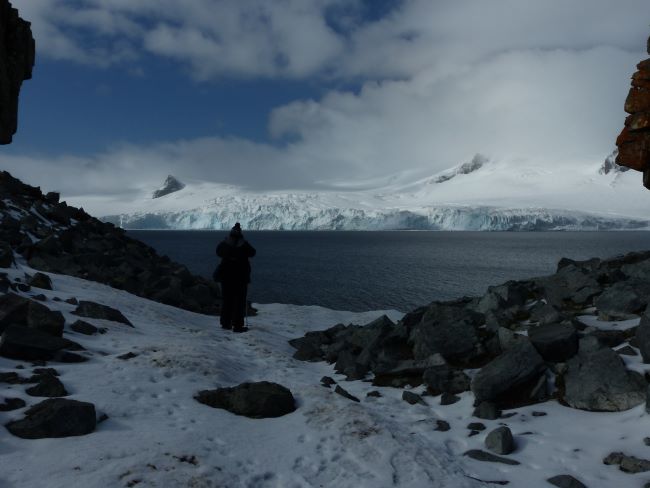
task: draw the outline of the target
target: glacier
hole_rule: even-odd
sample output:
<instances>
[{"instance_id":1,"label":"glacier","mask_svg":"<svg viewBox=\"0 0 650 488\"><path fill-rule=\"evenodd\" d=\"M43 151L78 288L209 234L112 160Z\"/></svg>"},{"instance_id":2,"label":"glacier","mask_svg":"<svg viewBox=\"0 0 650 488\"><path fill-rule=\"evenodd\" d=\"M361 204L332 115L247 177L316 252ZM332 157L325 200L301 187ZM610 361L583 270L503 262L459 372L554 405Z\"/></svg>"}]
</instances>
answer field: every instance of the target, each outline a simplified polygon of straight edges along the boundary
<instances>
[{"instance_id":1,"label":"glacier","mask_svg":"<svg viewBox=\"0 0 650 488\"><path fill-rule=\"evenodd\" d=\"M245 229L258 230L427 230L510 231L585 230L646 230L650 228L650 201L636 171L621 171L609 156L602 165L568 163L560 171L529 159L491 160L484 156L477 155L469 161L411 183L389 184L376 188L357 190L335 188L319 191L256 191L235 186L203 181L186 181L169 193L154 199L147 188L136 199L88 200L74 202L102 216L103 220L128 229L224 230L239 221Z\"/></svg>"}]
</instances>

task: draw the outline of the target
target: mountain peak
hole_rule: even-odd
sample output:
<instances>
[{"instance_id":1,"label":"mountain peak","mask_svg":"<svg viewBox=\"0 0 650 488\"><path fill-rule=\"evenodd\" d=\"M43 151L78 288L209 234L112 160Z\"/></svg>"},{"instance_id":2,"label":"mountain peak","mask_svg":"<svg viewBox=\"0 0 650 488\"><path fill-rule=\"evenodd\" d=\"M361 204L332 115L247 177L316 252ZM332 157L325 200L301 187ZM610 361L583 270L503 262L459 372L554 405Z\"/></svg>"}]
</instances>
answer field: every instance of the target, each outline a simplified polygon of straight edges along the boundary
<instances>
[{"instance_id":1,"label":"mountain peak","mask_svg":"<svg viewBox=\"0 0 650 488\"><path fill-rule=\"evenodd\" d=\"M183 189L185 185L172 175L168 175L162 187L152 193L152 198L158 198Z\"/></svg>"}]
</instances>

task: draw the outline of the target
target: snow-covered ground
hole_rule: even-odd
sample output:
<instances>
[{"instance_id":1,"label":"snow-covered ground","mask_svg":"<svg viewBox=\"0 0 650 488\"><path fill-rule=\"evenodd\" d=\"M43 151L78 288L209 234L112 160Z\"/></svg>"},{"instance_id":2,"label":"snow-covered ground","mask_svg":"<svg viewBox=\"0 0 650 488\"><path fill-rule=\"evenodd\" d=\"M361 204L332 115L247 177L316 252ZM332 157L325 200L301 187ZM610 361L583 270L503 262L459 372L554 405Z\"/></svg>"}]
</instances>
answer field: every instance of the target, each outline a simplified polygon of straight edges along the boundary
<instances>
[{"instance_id":1,"label":"snow-covered ground","mask_svg":"<svg viewBox=\"0 0 650 488\"><path fill-rule=\"evenodd\" d=\"M409 405L401 399L401 389L377 388L364 381L345 382L328 364L294 361L288 339L341 322L364 324L385 313L395 321L402 315L394 311L355 313L329 310L314 306L258 305L259 315L250 318L251 331L238 335L220 329L217 319L166 306L93 282L52 274L54 291L32 290L48 296L47 307L63 311L68 327L75 319L72 305L51 301L54 297L92 300L120 309L136 327L88 318L89 322L108 329L107 334L87 337L67 330L64 334L90 350L93 359L83 364L47 364L56 368L72 399L92 402L109 417L91 435L61 439L24 440L5 433L0 438L0 486L13 488L126 487L334 487L338 488L427 487L454 488L488 486L473 479L510 481L511 487L547 487L546 477L570 473L590 487L641 487L650 475L627 475L601 461L614 450L644 458L650 457L650 449L642 440L650 434L650 418L641 406L622 413L589 413L566 408L554 402L517 409L510 418L484 422L488 429L470 438L467 423L479 420L471 417L472 397L466 392L458 404L440 407L438 398L425 397L428 405ZM289 387L297 399L298 410L281 418L253 420L199 404L192 397L200 390L259 380L275 381ZM509 457L522 463L518 466L477 462L461 455L468 449L481 449L487 432L504 423L514 432L518 450ZM320 385L319 379L326 374L333 377L362 402L355 403ZM0 395L23 398L31 405L41 400L24 394L25 386L0 384ZM21 375L30 376L31 364L0 357L0 372L12 371L22 363ZM0 414L0 423L22 417L23 409ZM33 271L23 265L9 272L11 279ZM434 430L438 419L448 421L451 427L446 433ZM638 370L644 369L638 358L625 358ZM128 361L116 357L130 351L138 355ZM382 398L365 397L370 390L380 390ZM544 411L547 416L532 416L533 411Z\"/></svg>"},{"instance_id":2,"label":"snow-covered ground","mask_svg":"<svg viewBox=\"0 0 650 488\"><path fill-rule=\"evenodd\" d=\"M228 185L198 181L184 181L186 187L159 198L152 198L152 188L142 188L140 193L131 197L91 196L72 198L68 201L126 228L227 229L237 220L247 229L315 230L330 229L366 230L389 229L478 230L504 230L595 229L647 227L650 204L637 171L621 172L610 155L607 172L601 162L568 161L562 166L553 166L531 159L488 159L477 155L473 160L433 175L406 183L397 178L372 187L331 189L320 191L282 191L260 192ZM632 223L625 219L638 219Z\"/></svg>"}]
</instances>

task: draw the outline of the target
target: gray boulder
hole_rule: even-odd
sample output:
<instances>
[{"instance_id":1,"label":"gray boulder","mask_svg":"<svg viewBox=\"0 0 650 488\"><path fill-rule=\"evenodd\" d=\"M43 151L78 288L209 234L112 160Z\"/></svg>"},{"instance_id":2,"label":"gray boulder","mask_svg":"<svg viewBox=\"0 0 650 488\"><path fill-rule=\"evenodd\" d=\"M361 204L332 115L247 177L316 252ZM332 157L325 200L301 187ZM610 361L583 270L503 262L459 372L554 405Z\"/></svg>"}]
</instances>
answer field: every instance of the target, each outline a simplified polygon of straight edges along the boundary
<instances>
[{"instance_id":1,"label":"gray boulder","mask_svg":"<svg viewBox=\"0 0 650 488\"><path fill-rule=\"evenodd\" d=\"M530 341L545 361L554 362L562 362L567 360L574 356L578 351L578 336L577 332L573 326L569 324L549 324L536 327L529 330L529 335Z\"/></svg>"},{"instance_id":2,"label":"gray boulder","mask_svg":"<svg viewBox=\"0 0 650 488\"><path fill-rule=\"evenodd\" d=\"M572 476L564 474L566 475L558 475L547 479L547 482L552 485L561 488L588 488L584 484Z\"/></svg>"},{"instance_id":3,"label":"gray boulder","mask_svg":"<svg viewBox=\"0 0 650 488\"><path fill-rule=\"evenodd\" d=\"M484 401L478 404L475 408L473 412L473 416L481 419L488 420L495 420L501 417L502 412L495 403Z\"/></svg>"},{"instance_id":4,"label":"gray boulder","mask_svg":"<svg viewBox=\"0 0 650 488\"><path fill-rule=\"evenodd\" d=\"M25 418L7 423L6 428L15 436L27 439L54 438L85 435L93 432L96 426L96 413L94 405L90 403L60 398L46 400L32 407L25 412Z\"/></svg>"},{"instance_id":5,"label":"gray boulder","mask_svg":"<svg viewBox=\"0 0 650 488\"><path fill-rule=\"evenodd\" d=\"M69 328L75 332L80 333L84 335L93 335L99 332L98 328L87 322L81 320L76 320Z\"/></svg>"},{"instance_id":6,"label":"gray boulder","mask_svg":"<svg viewBox=\"0 0 650 488\"><path fill-rule=\"evenodd\" d=\"M14 262L14 258L12 249L10 245L5 242L0 242L0 268L9 268L13 266Z\"/></svg>"},{"instance_id":7,"label":"gray boulder","mask_svg":"<svg viewBox=\"0 0 650 488\"><path fill-rule=\"evenodd\" d=\"M40 397L61 397L69 395L63 384L56 376L48 374L42 374L44 375L39 375L35 378L38 382L36 385L27 389L26 393L31 396Z\"/></svg>"},{"instance_id":8,"label":"gray boulder","mask_svg":"<svg viewBox=\"0 0 650 488\"><path fill-rule=\"evenodd\" d=\"M13 411L22 408L26 406L26 402L19 398L4 398L2 403L0 403L0 412Z\"/></svg>"},{"instance_id":9,"label":"gray boulder","mask_svg":"<svg viewBox=\"0 0 650 488\"><path fill-rule=\"evenodd\" d=\"M348 391L344 389L339 385L337 385L334 390L338 395L343 396L343 397L355 402L360 402L360 400L356 397L348 392Z\"/></svg>"},{"instance_id":10,"label":"gray boulder","mask_svg":"<svg viewBox=\"0 0 650 488\"><path fill-rule=\"evenodd\" d=\"M540 325L542 325L561 322L564 317L556 308L549 304L539 301L530 309L530 319L532 322L536 322Z\"/></svg>"},{"instance_id":11,"label":"gray boulder","mask_svg":"<svg viewBox=\"0 0 650 488\"><path fill-rule=\"evenodd\" d=\"M462 369L456 369L445 365L429 367L424 371L423 380L430 394L434 395L438 395L442 393L446 393L455 394L470 390L470 379Z\"/></svg>"},{"instance_id":12,"label":"gray boulder","mask_svg":"<svg viewBox=\"0 0 650 488\"><path fill-rule=\"evenodd\" d=\"M511 430L505 426L501 426L491 431L487 436L485 440L485 444L488 449L496 454L505 455L512 453L515 449L515 445Z\"/></svg>"},{"instance_id":13,"label":"gray boulder","mask_svg":"<svg viewBox=\"0 0 650 488\"><path fill-rule=\"evenodd\" d=\"M624 320L636 317L637 315L645 310L647 303L647 298L643 299L639 295L636 288L625 282L621 282L615 284L603 292L595 301L595 305L598 311L599 319L609 321Z\"/></svg>"},{"instance_id":14,"label":"gray boulder","mask_svg":"<svg viewBox=\"0 0 650 488\"><path fill-rule=\"evenodd\" d=\"M57 336L61 336L65 321L61 312L51 310L43 304L37 302L13 293L9 293L0 297L0 332L4 331L9 325L21 325L36 329Z\"/></svg>"},{"instance_id":15,"label":"gray boulder","mask_svg":"<svg viewBox=\"0 0 650 488\"><path fill-rule=\"evenodd\" d=\"M413 359L398 361L393 367L387 367L377 366L374 371L375 375L373 381L373 385L378 386L387 386L400 388L409 385L415 387L421 385L423 381L423 375L428 368L445 364L444 359L438 353L426 359L418 360L411 360Z\"/></svg>"},{"instance_id":16,"label":"gray boulder","mask_svg":"<svg viewBox=\"0 0 650 488\"><path fill-rule=\"evenodd\" d=\"M402 395L402 399L408 403L412 405L420 404L423 405L427 405L426 403L420 395L412 392L410 391L404 391Z\"/></svg>"},{"instance_id":17,"label":"gray boulder","mask_svg":"<svg viewBox=\"0 0 650 488\"><path fill-rule=\"evenodd\" d=\"M80 301L76 309L72 313L72 314L83 317L107 320L124 324L133 327L133 324L118 310L108 306L89 301Z\"/></svg>"},{"instance_id":18,"label":"gray boulder","mask_svg":"<svg viewBox=\"0 0 650 488\"><path fill-rule=\"evenodd\" d=\"M563 400L570 406L574 408L591 411L620 411L629 409L644 402L646 391L646 382L640 374L627 370L623 361L614 351L608 348L604 348L589 352L582 352L567 363L568 368L564 376L565 390Z\"/></svg>"},{"instance_id":19,"label":"gray boulder","mask_svg":"<svg viewBox=\"0 0 650 488\"><path fill-rule=\"evenodd\" d=\"M540 377L547 368L542 358L529 341L521 341L482 368L474 377L471 383L471 389L478 402L489 401L505 406L516 406L531 403L530 389L537 386Z\"/></svg>"},{"instance_id":20,"label":"gray boulder","mask_svg":"<svg viewBox=\"0 0 650 488\"><path fill-rule=\"evenodd\" d=\"M33 287L50 290L52 290L52 284L51 280L49 276L43 273L37 272L28 280L28 284Z\"/></svg>"},{"instance_id":21,"label":"gray boulder","mask_svg":"<svg viewBox=\"0 0 650 488\"><path fill-rule=\"evenodd\" d=\"M227 410L235 414L253 418L266 418L283 416L296 410L295 400L289 389L276 383L261 381L263 382L244 383L234 387L200 391L195 398L199 402L214 408L219 408Z\"/></svg>"},{"instance_id":22,"label":"gray boulder","mask_svg":"<svg viewBox=\"0 0 650 488\"><path fill-rule=\"evenodd\" d=\"M36 329L32 329L20 326L13 325L7 327L0 338L0 355L8 358L24 360L42 360L63 359L64 349L76 350L84 349L78 344L66 339L53 336Z\"/></svg>"}]
</instances>

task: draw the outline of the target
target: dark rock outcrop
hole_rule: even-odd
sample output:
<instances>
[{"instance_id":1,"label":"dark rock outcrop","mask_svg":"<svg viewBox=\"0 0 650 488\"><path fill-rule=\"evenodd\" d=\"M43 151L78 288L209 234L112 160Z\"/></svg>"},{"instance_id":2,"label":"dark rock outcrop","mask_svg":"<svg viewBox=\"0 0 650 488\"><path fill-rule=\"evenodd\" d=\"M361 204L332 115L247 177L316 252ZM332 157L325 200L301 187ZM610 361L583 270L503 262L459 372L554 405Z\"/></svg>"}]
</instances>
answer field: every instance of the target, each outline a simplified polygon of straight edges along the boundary
<instances>
[{"instance_id":1,"label":"dark rock outcrop","mask_svg":"<svg viewBox=\"0 0 650 488\"><path fill-rule=\"evenodd\" d=\"M93 404L69 399L56 398L46 400L32 407L25 412L25 419L9 422L5 427L15 436L27 439L56 438L85 435L93 432L96 426L96 412Z\"/></svg>"},{"instance_id":2,"label":"dark rock outcrop","mask_svg":"<svg viewBox=\"0 0 650 488\"><path fill-rule=\"evenodd\" d=\"M513 452L515 448L515 445L512 433L507 426L501 426L491 431L487 436L485 440L485 444L488 449L496 454L507 455Z\"/></svg>"},{"instance_id":3,"label":"dark rock outcrop","mask_svg":"<svg viewBox=\"0 0 650 488\"><path fill-rule=\"evenodd\" d=\"M93 218L84 211L70 206L42 193L40 189L24 184L6 172L0 172L0 193L3 197L3 203L0 207L0 244L23 256L32 268L46 272L65 274L106 284L142 297L195 312L217 315L220 307L220 291L217 283L191 274L185 266L172 262L168 257L158 255L155 250L145 244L127 236L124 230ZM34 209L42 218L34 218Z\"/></svg>"},{"instance_id":4,"label":"dark rock outcrop","mask_svg":"<svg viewBox=\"0 0 650 488\"><path fill-rule=\"evenodd\" d=\"M591 411L620 411L629 409L640 404L645 401L646 387L645 381L641 375L627 370L623 361L614 351L609 348L604 347L594 351L582 352L568 362L568 368L564 378L565 390L563 400L570 406L574 408Z\"/></svg>"},{"instance_id":5,"label":"dark rock outcrop","mask_svg":"<svg viewBox=\"0 0 650 488\"><path fill-rule=\"evenodd\" d=\"M31 396L42 397L61 397L69 395L63 384L56 376L48 374L43 374L34 379L39 382L35 385L27 389L26 393Z\"/></svg>"},{"instance_id":6,"label":"dark rock outcrop","mask_svg":"<svg viewBox=\"0 0 650 488\"><path fill-rule=\"evenodd\" d=\"M219 408L227 410L235 414L253 418L259 418L280 417L296 410L295 400L290 391L285 387L276 383L262 381L253 383L244 383L235 387L200 391L195 398L199 402L214 408Z\"/></svg>"},{"instance_id":7,"label":"dark rock outcrop","mask_svg":"<svg viewBox=\"0 0 650 488\"><path fill-rule=\"evenodd\" d=\"M162 187L159 189L153 192L152 197L154 199L176 192L184 188L186 186L172 175L168 175Z\"/></svg>"},{"instance_id":8,"label":"dark rock outcrop","mask_svg":"<svg viewBox=\"0 0 650 488\"><path fill-rule=\"evenodd\" d=\"M578 335L576 330L571 324L550 324L532 328L529 332L529 337L532 344L544 360L552 362L559 362L568 360L578 352Z\"/></svg>"},{"instance_id":9,"label":"dark rock outcrop","mask_svg":"<svg viewBox=\"0 0 650 488\"><path fill-rule=\"evenodd\" d=\"M8 358L26 360L51 360L56 359L65 362L76 362L74 355L66 354L66 350L79 350L84 349L78 344L69 340L51 335L42 331L21 326L11 325L5 329L0 339L0 355Z\"/></svg>"},{"instance_id":10,"label":"dark rock outcrop","mask_svg":"<svg viewBox=\"0 0 650 488\"><path fill-rule=\"evenodd\" d=\"M566 475L558 475L547 479L547 482L552 485L561 488L588 488L584 484L572 476L564 474Z\"/></svg>"},{"instance_id":11,"label":"dark rock outcrop","mask_svg":"<svg viewBox=\"0 0 650 488\"><path fill-rule=\"evenodd\" d=\"M9 144L17 129L18 102L20 89L23 81L31 78L35 57L35 42L32 36L30 23L20 18L17 10L6 0L0 0L0 144Z\"/></svg>"},{"instance_id":12,"label":"dark rock outcrop","mask_svg":"<svg viewBox=\"0 0 650 488\"><path fill-rule=\"evenodd\" d=\"M8 293L0 297L0 334L10 325L19 325L40 330L49 334L60 337L64 327L65 320L61 312L56 311L52 311L47 307L37 302L13 293Z\"/></svg>"},{"instance_id":13,"label":"dark rock outcrop","mask_svg":"<svg viewBox=\"0 0 650 488\"><path fill-rule=\"evenodd\" d=\"M619 153L615 161L620 165L625 166L635 170L643 172L643 182L645 187L650 189L650 59L646 59L637 65L637 70L632 77L632 86L626 99L624 108L629 115L626 119L624 128L618 137L616 143Z\"/></svg>"}]
</instances>

